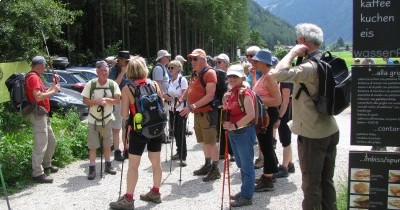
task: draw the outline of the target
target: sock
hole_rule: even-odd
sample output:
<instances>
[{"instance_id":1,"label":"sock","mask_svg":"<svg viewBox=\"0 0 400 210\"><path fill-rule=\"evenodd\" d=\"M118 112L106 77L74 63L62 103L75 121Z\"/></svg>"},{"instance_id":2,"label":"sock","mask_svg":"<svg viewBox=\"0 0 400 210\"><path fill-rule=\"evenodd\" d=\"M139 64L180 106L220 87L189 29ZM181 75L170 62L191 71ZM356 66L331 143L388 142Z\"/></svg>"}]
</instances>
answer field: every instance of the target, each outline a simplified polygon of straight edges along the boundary
<instances>
[{"instance_id":1,"label":"sock","mask_svg":"<svg viewBox=\"0 0 400 210\"><path fill-rule=\"evenodd\" d=\"M154 187L150 190L156 193L159 193L159 188L158 187Z\"/></svg>"},{"instance_id":2,"label":"sock","mask_svg":"<svg viewBox=\"0 0 400 210\"><path fill-rule=\"evenodd\" d=\"M96 164L94 163L90 163L89 166L89 167L93 166L94 168Z\"/></svg>"},{"instance_id":3,"label":"sock","mask_svg":"<svg viewBox=\"0 0 400 210\"><path fill-rule=\"evenodd\" d=\"M131 200L133 200L133 194L126 193L125 196L126 199L130 201Z\"/></svg>"},{"instance_id":4,"label":"sock","mask_svg":"<svg viewBox=\"0 0 400 210\"><path fill-rule=\"evenodd\" d=\"M205 165L210 165L211 163L211 158L205 158Z\"/></svg>"}]
</instances>

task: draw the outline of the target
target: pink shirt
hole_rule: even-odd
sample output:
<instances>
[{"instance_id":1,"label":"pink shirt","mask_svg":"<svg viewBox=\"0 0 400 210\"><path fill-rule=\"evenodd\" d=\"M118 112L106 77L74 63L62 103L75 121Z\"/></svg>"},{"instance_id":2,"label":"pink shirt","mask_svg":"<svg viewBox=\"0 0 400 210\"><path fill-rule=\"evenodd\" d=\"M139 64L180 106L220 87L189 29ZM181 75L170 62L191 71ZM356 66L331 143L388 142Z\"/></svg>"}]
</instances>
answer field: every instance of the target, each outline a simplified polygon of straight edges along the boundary
<instances>
[{"instance_id":1,"label":"pink shirt","mask_svg":"<svg viewBox=\"0 0 400 210\"><path fill-rule=\"evenodd\" d=\"M267 74L263 74L262 77L257 80L253 88L253 91L262 98L267 97L271 97L271 95L266 87L265 81L265 77L269 75Z\"/></svg>"}]
</instances>

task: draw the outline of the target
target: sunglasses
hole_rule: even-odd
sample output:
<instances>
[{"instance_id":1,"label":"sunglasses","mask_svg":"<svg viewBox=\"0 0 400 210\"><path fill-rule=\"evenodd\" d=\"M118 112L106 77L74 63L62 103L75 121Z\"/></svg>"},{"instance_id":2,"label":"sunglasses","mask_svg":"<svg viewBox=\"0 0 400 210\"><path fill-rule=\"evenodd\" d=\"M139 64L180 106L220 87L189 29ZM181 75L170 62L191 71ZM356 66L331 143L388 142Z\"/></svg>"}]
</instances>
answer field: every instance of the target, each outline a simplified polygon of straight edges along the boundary
<instances>
[{"instance_id":1,"label":"sunglasses","mask_svg":"<svg viewBox=\"0 0 400 210\"><path fill-rule=\"evenodd\" d=\"M197 60L198 62L198 58L196 57L192 57L191 60L196 62Z\"/></svg>"},{"instance_id":2,"label":"sunglasses","mask_svg":"<svg viewBox=\"0 0 400 210\"><path fill-rule=\"evenodd\" d=\"M250 55L246 55L247 58L251 58L255 55L248 54Z\"/></svg>"},{"instance_id":3,"label":"sunglasses","mask_svg":"<svg viewBox=\"0 0 400 210\"><path fill-rule=\"evenodd\" d=\"M174 66L167 67L169 68L167 69L171 70L175 68Z\"/></svg>"},{"instance_id":4,"label":"sunglasses","mask_svg":"<svg viewBox=\"0 0 400 210\"><path fill-rule=\"evenodd\" d=\"M239 78L237 75L228 75L227 78L229 79L230 78L234 79Z\"/></svg>"},{"instance_id":5,"label":"sunglasses","mask_svg":"<svg viewBox=\"0 0 400 210\"><path fill-rule=\"evenodd\" d=\"M222 61L217 61L218 65L219 64L225 63Z\"/></svg>"}]
</instances>

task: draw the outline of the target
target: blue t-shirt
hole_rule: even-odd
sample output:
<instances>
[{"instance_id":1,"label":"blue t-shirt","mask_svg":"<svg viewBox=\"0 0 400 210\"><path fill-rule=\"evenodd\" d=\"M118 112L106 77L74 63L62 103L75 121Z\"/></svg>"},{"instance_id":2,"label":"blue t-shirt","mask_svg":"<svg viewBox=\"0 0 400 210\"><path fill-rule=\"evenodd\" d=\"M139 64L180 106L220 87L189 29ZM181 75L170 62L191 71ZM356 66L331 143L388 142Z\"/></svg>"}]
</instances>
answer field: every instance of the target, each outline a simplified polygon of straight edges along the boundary
<instances>
[{"instance_id":1,"label":"blue t-shirt","mask_svg":"<svg viewBox=\"0 0 400 210\"><path fill-rule=\"evenodd\" d=\"M114 65L111 69L109 75L109 79L111 79L115 81L116 81L116 80L118 76L121 71L121 69L119 65ZM125 74L122 79L120 85L119 83L119 87L122 91L122 89L125 85L127 81L126 74Z\"/></svg>"},{"instance_id":2,"label":"blue t-shirt","mask_svg":"<svg viewBox=\"0 0 400 210\"><path fill-rule=\"evenodd\" d=\"M166 93L168 88L169 78L169 76L168 71L166 67L159 63L154 67L154 68L152 71L152 79L155 81L161 81L161 87L163 91L163 93Z\"/></svg>"},{"instance_id":3,"label":"blue t-shirt","mask_svg":"<svg viewBox=\"0 0 400 210\"><path fill-rule=\"evenodd\" d=\"M256 71L256 80L258 80L263 74L261 71L257 70ZM251 87L252 85L252 78L250 74L247 76L247 82L248 82Z\"/></svg>"}]
</instances>

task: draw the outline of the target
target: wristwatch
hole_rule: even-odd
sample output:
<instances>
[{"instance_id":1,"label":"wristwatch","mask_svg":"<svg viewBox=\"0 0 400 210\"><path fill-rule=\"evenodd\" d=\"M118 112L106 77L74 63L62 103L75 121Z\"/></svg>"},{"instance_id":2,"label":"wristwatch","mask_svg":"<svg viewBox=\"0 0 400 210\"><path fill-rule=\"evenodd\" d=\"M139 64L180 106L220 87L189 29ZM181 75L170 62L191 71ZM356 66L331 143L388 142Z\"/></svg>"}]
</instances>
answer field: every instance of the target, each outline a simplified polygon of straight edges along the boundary
<instances>
[{"instance_id":1,"label":"wristwatch","mask_svg":"<svg viewBox=\"0 0 400 210\"><path fill-rule=\"evenodd\" d=\"M197 108L198 107L194 104L191 104L191 109L193 110Z\"/></svg>"}]
</instances>

